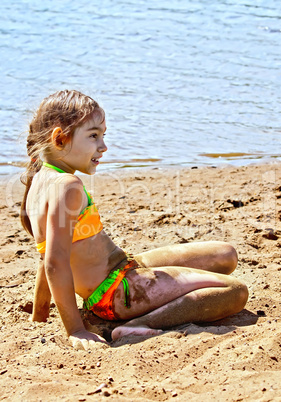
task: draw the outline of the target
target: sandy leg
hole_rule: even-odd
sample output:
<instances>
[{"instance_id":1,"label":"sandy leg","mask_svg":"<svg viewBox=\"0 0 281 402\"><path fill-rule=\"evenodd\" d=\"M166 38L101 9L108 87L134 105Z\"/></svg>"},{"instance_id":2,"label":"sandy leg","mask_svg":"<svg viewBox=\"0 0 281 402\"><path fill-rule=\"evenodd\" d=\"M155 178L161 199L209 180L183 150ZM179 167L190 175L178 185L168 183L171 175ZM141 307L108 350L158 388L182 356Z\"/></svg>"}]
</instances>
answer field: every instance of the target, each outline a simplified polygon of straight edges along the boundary
<instances>
[{"instance_id":1,"label":"sandy leg","mask_svg":"<svg viewBox=\"0 0 281 402\"><path fill-rule=\"evenodd\" d=\"M160 334L159 329L168 328L190 322L209 322L224 318L230 315L240 312L244 307L248 298L248 292L247 288L243 283L234 281L233 286L207 288L195 290L172 301L142 316L133 319L121 326L115 328L112 332L112 339L115 340L127 335L156 335Z\"/></svg>"}]
</instances>

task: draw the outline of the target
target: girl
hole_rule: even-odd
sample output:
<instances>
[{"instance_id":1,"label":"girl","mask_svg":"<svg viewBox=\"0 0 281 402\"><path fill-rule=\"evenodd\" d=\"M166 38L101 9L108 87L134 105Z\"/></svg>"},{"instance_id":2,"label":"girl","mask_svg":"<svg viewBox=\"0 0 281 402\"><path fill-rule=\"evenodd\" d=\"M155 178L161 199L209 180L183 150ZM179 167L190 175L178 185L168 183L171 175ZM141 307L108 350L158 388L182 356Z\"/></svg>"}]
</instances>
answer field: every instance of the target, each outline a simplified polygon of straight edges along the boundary
<instances>
[{"instance_id":1,"label":"girl","mask_svg":"<svg viewBox=\"0 0 281 402\"><path fill-rule=\"evenodd\" d=\"M194 321L213 321L241 311L245 305L248 297L247 287L236 278L228 276L236 267L237 255L232 246L223 242L206 242L168 246L132 256L116 246L103 230L99 214L93 200L78 177L74 175L76 170L89 175L94 174L101 158L107 149L104 140L106 125L104 110L93 99L77 91L58 91L42 101L31 122L27 142L27 152L30 158L30 162L22 180L26 186L22 207L21 216L23 226L35 239L41 258L36 280L32 320L45 322L49 314L50 299L52 295L73 346L87 348L96 342L107 342L101 337L85 330L76 303L75 292L84 299L84 308L92 311L101 318L109 320L125 320L111 332L113 341L127 334L143 335L160 333L162 329Z\"/></svg>"}]
</instances>

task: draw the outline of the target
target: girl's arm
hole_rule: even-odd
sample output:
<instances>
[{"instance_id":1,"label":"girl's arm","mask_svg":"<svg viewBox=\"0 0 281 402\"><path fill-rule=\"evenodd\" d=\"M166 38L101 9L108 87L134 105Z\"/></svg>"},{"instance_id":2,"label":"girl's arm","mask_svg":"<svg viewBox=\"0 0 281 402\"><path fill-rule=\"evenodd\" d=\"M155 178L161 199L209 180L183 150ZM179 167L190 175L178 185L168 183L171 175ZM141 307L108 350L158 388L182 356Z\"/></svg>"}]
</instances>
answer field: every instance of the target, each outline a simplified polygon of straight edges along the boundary
<instances>
[{"instance_id":1,"label":"girl's arm","mask_svg":"<svg viewBox=\"0 0 281 402\"><path fill-rule=\"evenodd\" d=\"M45 266L47 279L51 292L60 314L68 336L72 336L72 341L74 345L76 340L81 342L84 347L88 346L88 341L100 341L105 342L104 339L85 330L82 320L77 307L75 293L73 277L70 262L71 249L74 226L85 201L85 196L82 183L77 177L70 175L63 180L57 183L53 194L49 198L47 221L46 243Z\"/></svg>"},{"instance_id":2,"label":"girl's arm","mask_svg":"<svg viewBox=\"0 0 281 402\"><path fill-rule=\"evenodd\" d=\"M32 321L45 322L49 316L50 305L51 295L45 272L44 262L40 261L36 276L34 298L32 316Z\"/></svg>"}]
</instances>

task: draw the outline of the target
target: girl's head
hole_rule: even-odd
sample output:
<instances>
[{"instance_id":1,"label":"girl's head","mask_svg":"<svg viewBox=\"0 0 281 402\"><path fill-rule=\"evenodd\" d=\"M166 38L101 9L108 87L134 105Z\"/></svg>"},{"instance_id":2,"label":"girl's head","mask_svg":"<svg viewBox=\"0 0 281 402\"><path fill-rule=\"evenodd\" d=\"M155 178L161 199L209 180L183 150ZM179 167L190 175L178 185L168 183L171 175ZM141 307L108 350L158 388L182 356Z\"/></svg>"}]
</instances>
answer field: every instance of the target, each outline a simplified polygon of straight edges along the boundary
<instances>
[{"instance_id":1,"label":"girl's head","mask_svg":"<svg viewBox=\"0 0 281 402\"><path fill-rule=\"evenodd\" d=\"M72 139L75 129L92 117L94 113L99 113L102 122L104 119L104 112L97 102L90 97L74 90L66 90L56 92L43 100L34 115L29 127L29 133L27 139L27 153L31 159L31 164L37 171L41 166L40 155L47 154L51 151L52 140L57 140L52 137L53 132L55 128L60 128L62 132L61 139L57 138L58 144L60 140L62 145ZM61 142L62 134L64 140Z\"/></svg>"},{"instance_id":2,"label":"girl's head","mask_svg":"<svg viewBox=\"0 0 281 402\"><path fill-rule=\"evenodd\" d=\"M53 153L55 143L61 149L72 142L74 131L88 121L97 117L100 123L105 120L105 115L103 110L95 100L75 90L62 90L44 98L34 115L29 127L29 132L27 138L27 153L30 158L26 171L21 178L22 183L26 185L26 189L22 205L22 223L26 230L32 234L30 223L26 213L26 198L34 175L41 169L42 163L41 156L45 157Z\"/></svg>"}]
</instances>

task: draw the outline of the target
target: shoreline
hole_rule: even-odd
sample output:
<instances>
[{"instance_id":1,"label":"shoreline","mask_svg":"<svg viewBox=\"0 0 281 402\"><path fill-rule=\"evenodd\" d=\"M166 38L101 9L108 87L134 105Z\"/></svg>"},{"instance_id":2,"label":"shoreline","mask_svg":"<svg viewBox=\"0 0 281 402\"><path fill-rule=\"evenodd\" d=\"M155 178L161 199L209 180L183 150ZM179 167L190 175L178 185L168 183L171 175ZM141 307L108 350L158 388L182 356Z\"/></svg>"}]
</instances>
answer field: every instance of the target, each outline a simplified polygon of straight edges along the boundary
<instances>
[{"instance_id":1,"label":"shoreline","mask_svg":"<svg viewBox=\"0 0 281 402\"><path fill-rule=\"evenodd\" d=\"M281 159L278 159L278 157L268 157L258 158L253 160L249 159L245 164L245 159L238 159L222 160L218 157L211 159L208 163L206 163L196 161L177 164L159 164L155 163L155 165L130 165L130 161L119 166L114 163L116 162L103 162L95 174L100 174L109 172L120 171L127 171L143 169L145 170L154 169L166 169L181 168L186 169L216 167L214 168L233 167L238 167L258 165L278 164L281 163ZM21 175L24 171L24 166L17 166L11 163L6 165L2 164L1 166L6 166L12 169L14 168L18 170L13 173L0 173L0 184L6 181L7 178L11 178L12 176Z\"/></svg>"},{"instance_id":2,"label":"shoreline","mask_svg":"<svg viewBox=\"0 0 281 402\"><path fill-rule=\"evenodd\" d=\"M118 401L183 400L199 401L203 399L228 401L239 400L273 400L281 396L280 386L281 364L281 302L280 297L281 265L280 259L281 243L281 162L243 166L207 167L190 168L186 167L106 171L90 177L81 176L87 188L93 194L106 231L118 245L133 253L169 244L197 241L222 240L230 242L239 252L239 264L233 275L245 281L249 288L250 296L246 307L241 313L218 322L206 324L187 324L165 332L161 336L143 338L125 337L107 347L99 345L91 352L75 351L69 346L57 309L53 305L48 323L29 323L36 270L39 258L33 241L20 226L19 217L20 202L24 187L18 181L1 183L0 206L1 213L0 292L1 297L0 318L3 341L0 345L2 360L0 371L3 380L0 389L1 395L8 400L60 400L64 397L66 401L95 400L97 392ZM98 319L85 321L89 328L106 336L110 334L111 324ZM107 385L97 391L102 384Z\"/></svg>"}]
</instances>

